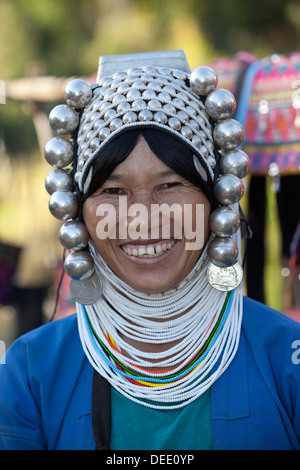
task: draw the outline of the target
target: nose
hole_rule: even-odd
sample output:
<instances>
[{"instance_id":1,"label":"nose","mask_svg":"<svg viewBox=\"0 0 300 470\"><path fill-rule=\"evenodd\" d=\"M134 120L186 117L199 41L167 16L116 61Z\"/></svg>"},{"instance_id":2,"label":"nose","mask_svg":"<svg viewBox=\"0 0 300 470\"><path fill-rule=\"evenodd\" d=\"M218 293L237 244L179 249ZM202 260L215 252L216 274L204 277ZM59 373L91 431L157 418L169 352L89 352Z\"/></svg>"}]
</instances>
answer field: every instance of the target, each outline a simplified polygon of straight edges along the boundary
<instances>
[{"instance_id":1,"label":"nose","mask_svg":"<svg viewBox=\"0 0 300 470\"><path fill-rule=\"evenodd\" d=\"M183 229L182 220L183 215L182 211L182 207L179 203L170 205L166 204L159 204L154 196L150 195L145 195L138 198L131 198L130 203L125 199L122 206L119 209L119 238L125 239L128 238L135 240L139 239L148 240L166 239L173 238L181 238Z\"/></svg>"},{"instance_id":2,"label":"nose","mask_svg":"<svg viewBox=\"0 0 300 470\"><path fill-rule=\"evenodd\" d=\"M150 193L140 193L128 199L125 197L121 197L122 201L119 201L119 238L129 238L133 240L142 239L147 239L151 238L151 228L152 224L151 217L151 209L156 200Z\"/></svg>"}]
</instances>

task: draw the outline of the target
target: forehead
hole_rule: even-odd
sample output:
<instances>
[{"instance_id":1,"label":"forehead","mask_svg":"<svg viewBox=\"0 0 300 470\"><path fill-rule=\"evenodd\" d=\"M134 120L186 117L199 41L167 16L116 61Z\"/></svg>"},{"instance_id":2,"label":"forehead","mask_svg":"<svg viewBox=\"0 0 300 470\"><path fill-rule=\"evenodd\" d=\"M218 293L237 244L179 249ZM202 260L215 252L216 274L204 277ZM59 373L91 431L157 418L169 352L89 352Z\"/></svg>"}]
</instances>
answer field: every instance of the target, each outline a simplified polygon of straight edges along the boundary
<instances>
[{"instance_id":1,"label":"forehead","mask_svg":"<svg viewBox=\"0 0 300 470\"><path fill-rule=\"evenodd\" d=\"M160 160L150 148L145 139L141 135L136 145L126 159L115 168L108 179L119 179L126 176L140 179L144 177L149 177L153 178L158 177L165 177L176 174L173 170Z\"/></svg>"}]
</instances>

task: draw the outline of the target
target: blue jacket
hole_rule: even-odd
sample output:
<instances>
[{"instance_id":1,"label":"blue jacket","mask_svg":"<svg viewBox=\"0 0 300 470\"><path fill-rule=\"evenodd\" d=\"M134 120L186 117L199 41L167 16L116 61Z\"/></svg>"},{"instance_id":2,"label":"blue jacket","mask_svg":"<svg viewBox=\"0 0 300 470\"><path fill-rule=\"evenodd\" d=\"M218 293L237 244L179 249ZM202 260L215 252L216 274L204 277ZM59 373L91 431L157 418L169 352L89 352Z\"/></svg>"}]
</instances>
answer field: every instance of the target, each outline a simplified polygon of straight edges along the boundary
<instances>
[{"instance_id":1,"label":"blue jacket","mask_svg":"<svg viewBox=\"0 0 300 470\"><path fill-rule=\"evenodd\" d=\"M43 326L25 335L17 340L6 353L6 363L0 365L0 449L48 449L81 450L95 448L92 426L91 403L93 370L83 352L78 333L76 314ZM269 308L245 297L243 321L239 349L232 363L211 388L211 412L214 449L300 449L300 324Z\"/></svg>"}]
</instances>

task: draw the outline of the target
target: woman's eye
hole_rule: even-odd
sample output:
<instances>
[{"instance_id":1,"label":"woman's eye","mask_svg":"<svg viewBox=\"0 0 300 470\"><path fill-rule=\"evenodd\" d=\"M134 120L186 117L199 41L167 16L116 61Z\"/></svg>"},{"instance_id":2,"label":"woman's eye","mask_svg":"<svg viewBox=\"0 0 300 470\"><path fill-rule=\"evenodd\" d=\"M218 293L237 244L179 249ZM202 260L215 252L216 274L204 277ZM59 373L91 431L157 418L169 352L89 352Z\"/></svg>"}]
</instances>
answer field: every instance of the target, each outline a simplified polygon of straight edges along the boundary
<instances>
[{"instance_id":1,"label":"woman's eye","mask_svg":"<svg viewBox=\"0 0 300 470\"><path fill-rule=\"evenodd\" d=\"M121 194L122 190L119 188L108 188L103 191L103 192L107 194L117 195Z\"/></svg>"},{"instance_id":2,"label":"woman's eye","mask_svg":"<svg viewBox=\"0 0 300 470\"><path fill-rule=\"evenodd\" d=\"M162 189L167 189L180 185L180 182L169 182L171 183L166 183L162 185Z\"/></svg>"}]
</instances>

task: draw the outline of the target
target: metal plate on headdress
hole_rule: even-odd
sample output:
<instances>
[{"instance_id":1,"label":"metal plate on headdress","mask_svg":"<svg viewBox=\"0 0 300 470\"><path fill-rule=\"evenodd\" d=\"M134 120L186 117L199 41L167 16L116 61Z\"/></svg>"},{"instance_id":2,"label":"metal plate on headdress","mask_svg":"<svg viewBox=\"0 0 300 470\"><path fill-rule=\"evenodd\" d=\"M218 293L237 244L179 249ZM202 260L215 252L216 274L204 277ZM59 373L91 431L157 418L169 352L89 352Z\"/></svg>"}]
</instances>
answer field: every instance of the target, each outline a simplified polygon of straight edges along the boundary
<instances>
[{"instance_id":1,"label":"metal plate on headdress","mask_svg":"<svg viewBox=\"0 0 300 470\"><path fill-rule=\"evenodd\" d=\"M99 65L97 77L97 81L99 81L101 77L110 75L118 71L127 69L133 67L147 65L151 65L159 67L169 67L173 69L178 69L190 73L190 68L183 50L172 50L168 51L160 51L140 53L108 56L100 56L99 61Z\"/></svg>"},{"instance_id":2,"label":"metal plate on headdress","mask_svg":"<svg viewBox=\"0 0 300 470\"><path fill-rule=\"evenodd\" d=\"M90 278L83 280L77 280L71 279L70 284L70 292L74 300L80 304L85 305L90 305L96 303L100 298L103 292L103 287L102 282L99 278L95 272Z\"/></svg>"},{"instance_id":3,"label":"metal plate on headdress","mask_svg":"<svg viewBox=\"0 0 300 470\"><path fill-rule=\"evenodd\" d=\"M218 290L223 291L230 291L234 289L239 286L243 278L243 271L242 267L238 261L234 265L227 267L219 267L215 265L211 262L209 262L207 270L207 274L208 280L211 286Z\"/></svg>"}]
</instances>

